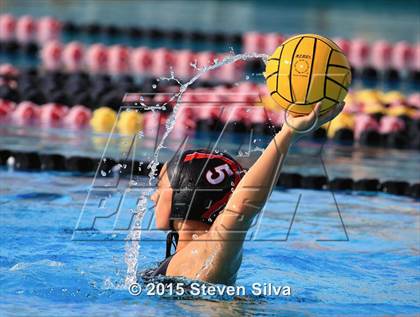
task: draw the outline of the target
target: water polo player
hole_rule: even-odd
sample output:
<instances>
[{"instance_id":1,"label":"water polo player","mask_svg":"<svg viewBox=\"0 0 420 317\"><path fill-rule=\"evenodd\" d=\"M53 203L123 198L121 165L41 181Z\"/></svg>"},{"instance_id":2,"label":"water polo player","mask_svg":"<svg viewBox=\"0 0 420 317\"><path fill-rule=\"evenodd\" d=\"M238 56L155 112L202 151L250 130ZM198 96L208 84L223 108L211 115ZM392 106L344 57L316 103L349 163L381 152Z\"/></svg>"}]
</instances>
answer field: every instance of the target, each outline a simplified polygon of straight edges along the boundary
<instances>
[{"instance_id":1,"label":"water polo player","mask_svg":"<svg viewBox=\"0 0 420 317\"><path fill-rule=\"evenodd\" d=\"M243 242L254 218L265 204L279 175L283 160L291 144L299 137L310 131L314 130L335 117L342 109L343 103L337 105L323 115L319 115L320 103L318 103L312 112L303 116L289 116L287 122L275 136L259 158L246 173L232 157L225 153L213 153L207 150L189 150L177 155L163 166L160 172L157 189L151 198L155 202L156 224L158 229L171 230L167 238L166 258L151 275L178 276L214 283L234 284L242 261ZM171 244L175 244L175 253L171 255Z\"/></svg>"}]
</instances>

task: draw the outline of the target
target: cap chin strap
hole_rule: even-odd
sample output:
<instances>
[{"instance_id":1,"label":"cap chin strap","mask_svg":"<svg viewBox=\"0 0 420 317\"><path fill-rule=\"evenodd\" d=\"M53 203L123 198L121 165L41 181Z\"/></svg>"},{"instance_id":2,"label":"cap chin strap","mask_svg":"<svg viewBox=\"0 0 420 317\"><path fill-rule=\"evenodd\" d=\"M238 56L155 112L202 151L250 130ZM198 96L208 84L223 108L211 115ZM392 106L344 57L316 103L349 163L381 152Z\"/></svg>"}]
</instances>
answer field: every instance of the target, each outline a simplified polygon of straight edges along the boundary
<instances>
[{"instance_id":1,"label":"cap chin strap","mask_svg":"<svg viewBox=\"0 0 420 317\"><path fill-rule=\"evenodd\" d=\"M177 243L178 245L179 236L178 232L175 230L174 225L174 221L172 220L171 219L169 223L170 229L171 231L167 234L166 243L166 258L170 257L172 255L171 252L172 246L174 246L176 252Z\"/></svg>"}]
</instances>

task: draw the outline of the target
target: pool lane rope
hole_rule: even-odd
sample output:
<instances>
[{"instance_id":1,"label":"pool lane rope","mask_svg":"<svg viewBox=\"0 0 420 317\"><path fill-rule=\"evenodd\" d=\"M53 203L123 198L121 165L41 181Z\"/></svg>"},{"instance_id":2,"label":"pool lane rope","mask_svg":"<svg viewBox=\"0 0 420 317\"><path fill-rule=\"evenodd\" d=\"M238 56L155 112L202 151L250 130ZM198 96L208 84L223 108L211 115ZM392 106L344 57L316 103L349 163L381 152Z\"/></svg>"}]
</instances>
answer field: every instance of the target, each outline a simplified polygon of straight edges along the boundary
<instances>
[{"instance_id":1,"label":"pool lane rope","mask_svg":"<svg viewBox=\"0 0 420 317\"><path fill-rule=\"evenodd\" d=\"M72 156L66 157L60 154L46 154L34 152L27 152L4 150L0 150L0 167L8 167L18 171L37 172L41 171L50 172L66 172L72 175L80 175L84 176L93 175L99 166L100 173L96 177L110 177L115 176L117 172L121 177L140 176L148 177L150 172L149 162L131 161L122 161L118 162L109 158L100 159L81 156ZM400 196L407 196L416 199L420 199L420 183L410 183L405 181L397 180L388 180L382 182L374 178L367 178L355 180L351 178L346 178L338 177L330 180L326 176L320 175L304 175L297 173L281 173L277 185L278 188L294 189L327 190L349 192L382 192ZM156 172L158 173L163 164L159 164Z\"/></svg>"},{"instance_id":2,"label":"pool lane rope","mask_svg":"<svg viewBox=\"0 0 420 317\"><path fill-rule=\"evenodd\" d=\"M0 39L6 48L14 50L19 46L26 48L32 46L33 50L37 50L37 44L41 45L49 41L58 41L65 34L71 34L73 38L77 38L77 34L94 36L103 35L109 38L117 38L125 35L134 40L145 38L156 40L168 39L179 42L183 40L187 43L192 41L206 43L239 45L244 52L271 53L290 36L276 32L264 33L254 31L241 33L211 32L206 31L174 29L169 30L156 27L148 28L134 25L125 27L112 24L94 23L77 24L72 21L62 21L49 16L38 18L28 15L17 17L5 12L5 14L0 15ZM346 39L342 38L334 38L334 40L349 58L352 65L360 74L377 77L378 72L390 71L394 73L391 77L400 78L400 75L408 72L417 73L417 77L420 70L420 44L401 41L393 43L383 39L370 43L361 38Z\"/></svg>"}]
</instances>

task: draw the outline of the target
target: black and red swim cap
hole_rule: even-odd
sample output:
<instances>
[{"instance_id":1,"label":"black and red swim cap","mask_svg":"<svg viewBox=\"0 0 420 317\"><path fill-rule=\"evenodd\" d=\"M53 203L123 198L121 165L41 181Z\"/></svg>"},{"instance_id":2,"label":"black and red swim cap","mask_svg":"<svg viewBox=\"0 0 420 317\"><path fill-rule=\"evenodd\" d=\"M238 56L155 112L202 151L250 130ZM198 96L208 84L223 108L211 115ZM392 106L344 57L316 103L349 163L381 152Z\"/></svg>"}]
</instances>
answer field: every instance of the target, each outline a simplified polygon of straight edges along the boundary
<instances>
[{"instance_id":1,"label":"black and red swim cap","mask_svg":"<svg viewBox=\"0 0 420 317\"><path fill-rule=\"evenodd\" d=\"M198 220L210 225L223 209L226 205L230 196L242 177L244 171L239 163L228 154L223 152L214 152L204 149L198 150L187 150L180 154L174 156L167 164L167 171L170 182L173 189L172 208L170 220L177 220L181 219Z\"/></svg>"}]
</instances>

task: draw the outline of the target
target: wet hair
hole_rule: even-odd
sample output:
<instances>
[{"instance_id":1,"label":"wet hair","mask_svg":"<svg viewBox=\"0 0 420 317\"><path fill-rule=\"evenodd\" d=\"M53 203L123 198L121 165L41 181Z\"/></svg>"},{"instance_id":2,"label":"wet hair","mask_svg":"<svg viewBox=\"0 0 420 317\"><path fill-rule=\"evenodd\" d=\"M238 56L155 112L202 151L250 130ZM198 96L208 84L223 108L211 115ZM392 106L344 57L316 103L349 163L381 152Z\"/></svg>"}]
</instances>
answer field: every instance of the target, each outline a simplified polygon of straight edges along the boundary
<instances>
[{"instance_id":1,"label":"wet hair","mask_svg":"<svg viewBox=\"0 0 420 317\"><path fill-rule=\"evenodd\" d=\"M212 152L206 149L199 149L197 150L188 150L174 156L167 164L167 171L170 182L173 189L172 204L172 208L170 218L171 222L178 219L198 220L210 225L216 218L226 205L230 196L242 177L243 173L243 169L239 163L227 153L221 152Z\"/></svg>"}]
</instances>

